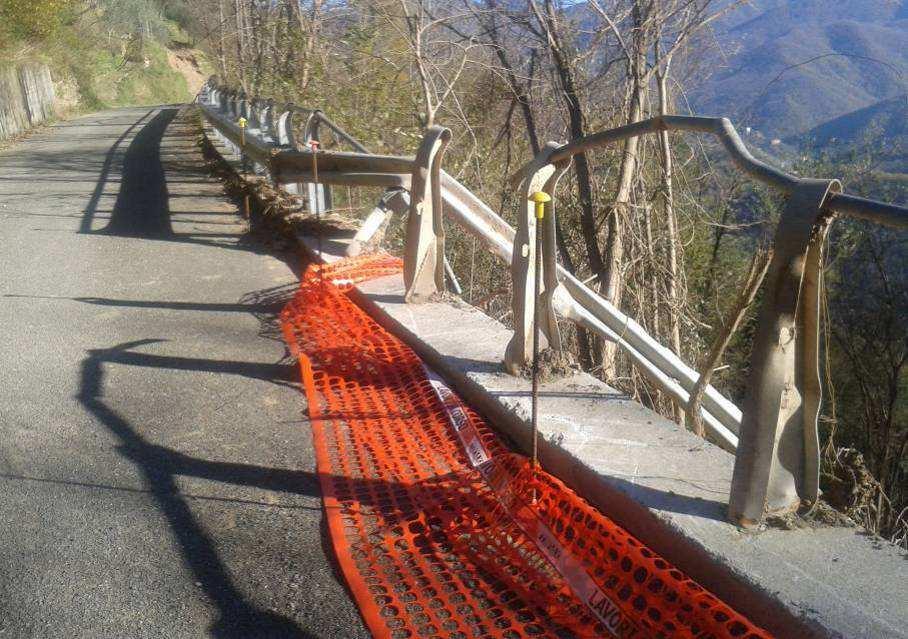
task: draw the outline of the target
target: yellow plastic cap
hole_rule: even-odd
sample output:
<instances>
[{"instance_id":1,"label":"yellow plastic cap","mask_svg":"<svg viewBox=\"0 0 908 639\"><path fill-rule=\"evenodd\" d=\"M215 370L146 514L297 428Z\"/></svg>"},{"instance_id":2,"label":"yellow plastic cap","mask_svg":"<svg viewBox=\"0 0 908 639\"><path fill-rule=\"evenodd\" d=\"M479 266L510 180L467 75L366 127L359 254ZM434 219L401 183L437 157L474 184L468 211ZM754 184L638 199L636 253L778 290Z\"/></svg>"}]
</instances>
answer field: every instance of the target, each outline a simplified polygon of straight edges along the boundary
<instances>
[{"instance_id":1,"label":"yellow plastic cap","mask_svg":"<svg viewBox=\"0 0 908 639\"><path fill-rule=\"evenodd\" d=\"M529 200L538 204L550 202L552 198L549 194L539 191L534 193L530 196Z\"/></svg>"},{"instance_id":2,"label":"yellow plastic cap","mask_svg":"<svg viewBox=\"0 0 908 639\"><path fill-rule=\"evenodd\" d=\"M245 128L245 127L247 123L247 119L243 117L239 117L238 124L241 128Z\"/></svg>"}]
</instances>

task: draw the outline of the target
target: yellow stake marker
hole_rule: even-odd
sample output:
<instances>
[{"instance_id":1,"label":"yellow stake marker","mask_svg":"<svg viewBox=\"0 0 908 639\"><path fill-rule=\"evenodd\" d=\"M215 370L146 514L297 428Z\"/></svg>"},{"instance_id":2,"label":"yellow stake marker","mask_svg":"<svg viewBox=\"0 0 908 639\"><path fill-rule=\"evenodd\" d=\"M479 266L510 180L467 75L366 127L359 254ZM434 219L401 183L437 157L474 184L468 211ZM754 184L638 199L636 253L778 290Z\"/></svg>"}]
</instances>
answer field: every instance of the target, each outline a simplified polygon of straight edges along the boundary
<instances>
[{"instance_id":1,"label":"yellow stake marker","mask_svg":"<svg viewBox=\"0 0 908 639\"><path fill-rule=\"evenodd\" d=\"M551 201L551 196L543 191L539 191L532 194L529 199L535 203L535 215L538 220L544 219L545 204Z\"/></svg>"},{"instance_id":2,"label":"yellow stake marker","mask_svg":"<svg viewBox=\"0 0 908 639\"><path fill-rule=\"evenodd\" d=\"M241 146L245 146L245 131L247 123L247 119L244 117L240 117L238 120L238 125L241 129Z\"/></svg>"},{"instance_id":3,"label":"yellow stake marker","mask_svg":"<svg viewBox=\"0 0 908 639\"><path fill-rule=\"evenodd\" d=\"M532 372L531 412L532 432L532 465L534 476L538 467L538 388L539 366L539 349L538 328L539 324L538 307L538 300L540 292L542 236L541 229L537 226L535 235L533 315L533 323L532 346L533 351ZM552 200L550 195L542 191L536 191L529 198L535 205L535 218L540 221L544 219L545 205ZM532 503L535 504L537 500L535 485L532 492Z\"/></svg>"}]
</instances>

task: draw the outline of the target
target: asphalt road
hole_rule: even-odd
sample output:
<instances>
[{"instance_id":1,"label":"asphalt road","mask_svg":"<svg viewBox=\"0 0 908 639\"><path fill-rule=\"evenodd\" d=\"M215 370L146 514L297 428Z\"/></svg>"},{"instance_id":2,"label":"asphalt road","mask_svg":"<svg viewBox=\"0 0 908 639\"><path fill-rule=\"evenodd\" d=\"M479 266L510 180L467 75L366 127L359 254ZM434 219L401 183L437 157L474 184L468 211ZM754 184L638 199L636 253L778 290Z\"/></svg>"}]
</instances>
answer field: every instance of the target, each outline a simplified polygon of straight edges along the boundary
<instances>
[{"instance_id":1,"label":"asphalt road","mask_svg":"<svg viewBox=\"0 0 908 639\"><path fill-rule=\"evenodd\" d=\"M368 637L333 565L314 470L314 457L295 365L288 361L273 317L296 283L290 260L277 258L248 238L235 206L202 167L193 130L174 107L119 109L60 124L0 152L0 637L130 638L135 637Z\"/></svg>"}]
</instances>

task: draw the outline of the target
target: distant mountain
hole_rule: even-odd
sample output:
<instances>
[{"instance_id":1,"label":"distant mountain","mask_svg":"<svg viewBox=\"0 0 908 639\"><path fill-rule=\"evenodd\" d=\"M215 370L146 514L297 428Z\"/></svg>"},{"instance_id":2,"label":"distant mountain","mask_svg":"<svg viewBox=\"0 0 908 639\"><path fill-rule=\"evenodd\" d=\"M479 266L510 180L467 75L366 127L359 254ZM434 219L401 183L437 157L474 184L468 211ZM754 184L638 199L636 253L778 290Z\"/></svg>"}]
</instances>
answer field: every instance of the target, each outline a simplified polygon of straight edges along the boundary
<instances>
[{"instance_id":1,"label":"distant mountain","mask_svg":"<svg viewBox=\"0 0 908 639\"><path fill-rule=\"evenodd\" d=\"M883 140L908 142L908 93L889 99L828 121L797 137L798 142L823 148L833 144L848 146L865 142L873 143L874 141Z\"/></svg>"},{"instance_id":2,"label":"distant mountain","mask_svg":"<svg viewBox=\"0 0 908 639\"><path fill-rule=\"evenodd\" d=\"M853 149L870 148L879 160L881 169L904 173L908 173L908 94L904 94L830 120L786 142L793 146L809 149L819 149L833 156L846 154Z\"/></svg>"},{"instance_id":3,"label":"distant mountain","mask_svg":"<svg viewBox=\"0 0 908 639\"><path fill-rule=\"evenodd\" d=\"M881 113L902 103L895 98L908 92L908 0L752 0L749 4L737 9L714 28L714 36L720 49L707 67L717 69L704 78L691 92L691 103L697 113L731 116L741 128L750 127L764 139L803 140L810 136L844 137L843 131L861 128L857 123L873 115L875 104ZM888 121L893 131L904 131L906 125L898 126L896 110Z\"/></svg>"}]
</instances>

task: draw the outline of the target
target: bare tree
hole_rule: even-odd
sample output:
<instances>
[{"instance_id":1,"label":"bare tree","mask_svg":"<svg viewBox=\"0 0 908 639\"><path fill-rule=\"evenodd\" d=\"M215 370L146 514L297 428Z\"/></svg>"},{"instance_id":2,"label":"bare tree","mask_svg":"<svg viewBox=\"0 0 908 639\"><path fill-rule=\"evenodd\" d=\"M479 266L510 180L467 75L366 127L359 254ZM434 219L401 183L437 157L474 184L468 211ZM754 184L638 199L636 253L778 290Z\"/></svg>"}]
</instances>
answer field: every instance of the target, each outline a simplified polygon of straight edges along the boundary
<instances>
[{"instance_id":1,"label":"bare tree","mask_svg":"<svg viewBox=\"0 0 908 639\"><path fill-rule=\"evenodd\" d=\"M286 0L289 7L289 11L294 17L303 36L303 45L298 57L296 74L298 78L298 87L301 93L307 93L312 77L316 47L319 40L322 28L323 8L324 0L309 0L309 2L302 2L298 0Z\"/></svg>"},{"instance_id":2,"label":"bare tree","mask_svg":"<svg viewBox=\"0 0 908 639\"><path fill-rule=\"evenodd\" d=\"M374 3L373 10L384 19L393 32L399 35L405 44L404 59L400 64L405 64L412 69L421 97L421 107L418 117L423 128L435 125L438 112L449 99L454 97L455 88L464 71L471 65L480 61L470 56L478 44L470 38L452 38L446 24L456 21L467 14L452 12L443 4L439 6L431 0L385 0Z\"/></svg>"}]
</instances>

